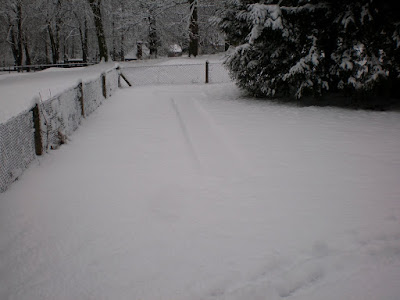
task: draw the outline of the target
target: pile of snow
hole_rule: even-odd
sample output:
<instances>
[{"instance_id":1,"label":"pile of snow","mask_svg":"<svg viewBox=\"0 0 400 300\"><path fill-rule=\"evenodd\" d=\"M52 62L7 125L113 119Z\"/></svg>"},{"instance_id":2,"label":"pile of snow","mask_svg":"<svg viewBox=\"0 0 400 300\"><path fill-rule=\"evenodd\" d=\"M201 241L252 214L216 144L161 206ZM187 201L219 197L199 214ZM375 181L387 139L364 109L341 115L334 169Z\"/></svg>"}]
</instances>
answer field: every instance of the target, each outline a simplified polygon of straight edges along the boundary
<instances>
[{"instance_id":1,"label":"pile of snow","mask_svg":"<svg viewBox=\"0 0 400 300\"><path fill-rule=\"evenodd\" d=\"M120 90L85 121L66 145L46 156L24 174L6 193L0 194L0 298L25 300L68 299L251 299L333 300L342 299L367 300L396 300L400 294L400 189L400 113L355 111L327 108L298 108L243 98L233 84L143 87Z\"/></svg>"}]
</instances>

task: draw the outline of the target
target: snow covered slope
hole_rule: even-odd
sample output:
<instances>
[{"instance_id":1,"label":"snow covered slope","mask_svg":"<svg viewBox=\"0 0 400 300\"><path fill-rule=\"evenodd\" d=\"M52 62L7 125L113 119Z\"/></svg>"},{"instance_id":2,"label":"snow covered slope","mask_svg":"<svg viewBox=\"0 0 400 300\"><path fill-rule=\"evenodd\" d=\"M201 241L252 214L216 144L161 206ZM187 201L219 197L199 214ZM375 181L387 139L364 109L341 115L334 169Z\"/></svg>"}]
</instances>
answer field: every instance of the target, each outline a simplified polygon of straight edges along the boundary
<instances>
[{"instance_id":1,"label":"snow covered slope","mask_svg":"<svg viewBox=\"0 0 400 300\"><path fill-rule=\"evenodd\" d=\"M144 87L120 90L85 121L67 144L40 159L7 192L0 195L0 299L36 300L59 299L264 299L325 300L336 299L375 300L398 300L400 292L400 113L353 111L328 108L298 108L243 98L233 84Z\"/></svg>"}]
</instances>

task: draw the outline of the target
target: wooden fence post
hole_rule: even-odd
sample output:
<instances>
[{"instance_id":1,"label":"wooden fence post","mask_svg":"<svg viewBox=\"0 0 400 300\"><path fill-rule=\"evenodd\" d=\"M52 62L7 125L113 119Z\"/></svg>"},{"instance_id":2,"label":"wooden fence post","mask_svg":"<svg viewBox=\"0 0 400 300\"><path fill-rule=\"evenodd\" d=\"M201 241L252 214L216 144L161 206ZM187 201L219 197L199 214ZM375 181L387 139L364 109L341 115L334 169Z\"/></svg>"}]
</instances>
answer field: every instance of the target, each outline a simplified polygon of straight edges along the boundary
<instances>
[{"instance_id":1,"label":"wooden fence post","mask_svg":"<svg viewBox=\"0 0 400 300\"><path fill-rule=\"evenodd\" d=\"M106 74L104 73L102 73L102 90L104 98L107 98L107 94L106 79Z\"/></svg>"},{"instance_id":2,"label":"wooden fence post","mask_svg":"<svg viewBox=\"0 0 400 300\"><path fill-rule=\"evenodd\" d=\"M40 114L39 108L39 104L36 104L32 110L33 116L34 128L35 132L34 130L35 149L36 155L41 156L43 153L43 146L41 129Z\"/></svg>"},{"instance_id":3,"label":"wooden fence post","mask_svg":"<svg viewBox=\"0 0 400 300\"><path fill-rule=\"evenodd\" d=\"M118 78L118 88L121 88L121 77L120 73L121 73L119 64L116 69L117 70Z\"/></svg>"},{"instance_id":4,"label":"wooden fence post","mask_svg":"<svg viewBox=\"0 0 400 300\"><path fill-rule=\"evenodd\" d=\"M206 84L209 83L209 63L210 62L206 61L205 66L205 82Z\"/></svg>"},{"instance_id":5,"label":"wooden fence post","mask_svg":"<svg viewBox=\"0 0 400 300\"><path fill-rule=\"evenodd\" d=\"M118 73L118 87L120 88L122 87L121 82L121 78L127 83L129 87L132 87L132 85L126 77L122 72L120 66L117 67Z\"/></svg>"},{"instance_id":6,"label":"wooden fence post","mask_svg":"<svg viewBox=\"0 0 400 300\"><path fill-rule=\"evenodd\" d=\"M83 86L83 82L81 81L78 85L78 89L80 93L79 102L80 102L81 110L81 114L84 119L85 117L85 110L84 101Z\"/></svg>"}]
</instances>

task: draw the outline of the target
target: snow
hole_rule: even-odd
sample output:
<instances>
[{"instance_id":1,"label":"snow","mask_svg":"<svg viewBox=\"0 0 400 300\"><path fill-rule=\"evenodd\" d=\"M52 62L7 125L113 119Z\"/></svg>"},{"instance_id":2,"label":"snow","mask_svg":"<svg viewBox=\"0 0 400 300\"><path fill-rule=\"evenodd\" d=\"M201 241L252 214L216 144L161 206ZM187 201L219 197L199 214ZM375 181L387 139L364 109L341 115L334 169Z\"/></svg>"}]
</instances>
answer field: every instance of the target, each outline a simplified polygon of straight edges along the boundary
<instances>
[{"instance_id":1,"label":"snow","mask_svg":"<svg viewBox=\"0 0 400 300\"><path fill-rule=\"evenodd\" d=\"M26 110L31 108L35 102L37 97L43 101L48 99L55 95L73 87L80 81L87 81L95 79L103 72L107 71L115 66L115 62L110 62L82 68L51 68L35 73L22 73L0 74L0 123L4 123L11 118ZM190 58L186 56L175 58L163 58L147 60L140 60L132 62L121 62L118 64L122 67L160 65L202 64L208 61L211 63L222 63L224 60L224 54L218 54L214 55L202 55L195 58Z\"/></svg>"},{"instance_id":2,"label":"snow","mask_svg":"<svg viewBox=\"0 0 400 300\"><path fill-rule=\"evenodd\" d=\"M182 53L182 48L181 46L177 44L174 44L169 47L169 51L173 53Z\"/></svg>"},{"instance_id":3,"label":"snow","mask_svg":"<svg viewBox=\"0 0 400 300\"><path fill-rule=\"evenodd\" d=\"M400 294L400 152L400 113L353 111L333 108L297 107L245 98L232 84L218 85L156 86L121 89L88 118L65 145L41 158L6 192L0 195L0 299L36 300L57 299L261 299L319 300L323 299L396 300Z\"/></svg>"},{"instance_id":4,"label":"snow","mask_svg":"<svg viewBox=\"0 0 400 300\"><path fill-rule=\"evenodd\" d=\"M256 3L249 5L249 12L247 18L253 23L253 27L249 36L248 40L251 45L255 43L255 42L260 36L262 32L265 28L270 28L273 30L282 30L283 28L281 14L282 16L281 10L279 5L268 5Z\"/></svg>"},{"instance_id":5,"label":"snow","mask_svg":"<svg viewBox=\"0 0 400 300\"><path fill-rule=\"evenodd\" d=\"M351 11L347 11L349 12L346 12L342 19L341 23L344 27L346 30L350 23L356 24L355 23L355 21L353 13Z\"/></svg>"},{"instance_id":6,"label":"snow","mask_svg":"<svg viewBox=\"0 0 400 300\"><path fill-rule=\"evenodd\" d=\"M31 108L34 102L37 97L44 101L74 86L81 80L87 81L97 78L101 73L114 67L115 63L104 63L93 66L82 68L71 68L67 69L61 68L50 68L41 72L4 74L0 76L0 124L24 111Z\"/></svg>"},{"instance_id":7,"label":"snow","mask_svg":"<svg viewBox=\"0 0 400 300\"><path fill-rule=\"evenodd\" d=\"M368 17L367 21L372 21L373 19L370 13L369 8L369 4L367 4L363 6L362 9L360 20L361 24L363 24L364 26L365 22L364 21L366 17Z\"/></svg>"}]
</instances>

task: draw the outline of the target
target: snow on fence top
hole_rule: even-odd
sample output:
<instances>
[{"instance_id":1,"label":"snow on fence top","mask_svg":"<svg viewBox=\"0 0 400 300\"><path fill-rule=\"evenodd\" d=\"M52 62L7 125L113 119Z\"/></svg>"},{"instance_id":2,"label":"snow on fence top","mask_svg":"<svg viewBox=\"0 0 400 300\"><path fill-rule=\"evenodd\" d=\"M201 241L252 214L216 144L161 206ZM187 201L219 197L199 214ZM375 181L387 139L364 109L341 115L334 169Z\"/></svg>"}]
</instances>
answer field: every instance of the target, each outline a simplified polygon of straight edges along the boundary
<instances>
[{"instance_id":1,"label":"snow on fence top","mask_svg":"<svg viewBox=\"0 0 400 300\"><path fill-rule=\"evenodd\" d=\"M36 157L49 149L55 149L65 142L68 137L77 129L81 122L82 118L92 113L104 100L112 95L118 87L118 80L119 68L117 67L102 74L99 78L84 83L79 82L76 86L62 92L47 100L43 101L36 99L36 104L29 109L24 111L0 125L0 192L4 192L8 188L11 183L15 181Z\"/></svg>"},{"instance_id":2,"label":"snow on fence top","mask_svg":"<svg viewBox=\"0 0 400 300\"><path fill-rule=\"evenodd\" d=\"M82 82L44 101L37 98L33 107L29 108L5 122L0 124L0 192L5 191L12 182L16 180L36 157L49 149L55 149L65 142L68 138L79 126L83 117L88 116L100 106L105 99L109 97L115 92L119 85L121 75L123 79L135 86L139 85L170 84L211 83L223 83L231 81L228 72L221 63L211 63L207 62L200 64L163 65L134 67L124 67L122 76L118 65L93 80Z\"/></svg>"}]
</instances>

